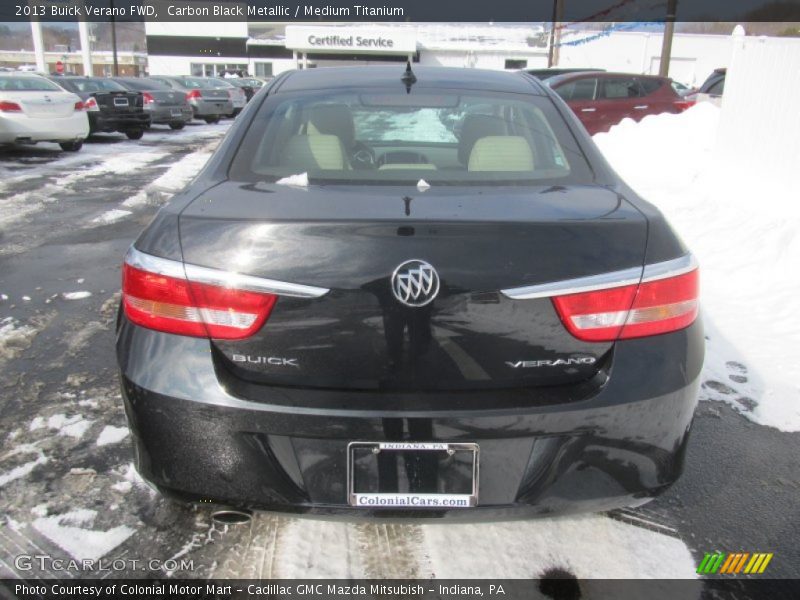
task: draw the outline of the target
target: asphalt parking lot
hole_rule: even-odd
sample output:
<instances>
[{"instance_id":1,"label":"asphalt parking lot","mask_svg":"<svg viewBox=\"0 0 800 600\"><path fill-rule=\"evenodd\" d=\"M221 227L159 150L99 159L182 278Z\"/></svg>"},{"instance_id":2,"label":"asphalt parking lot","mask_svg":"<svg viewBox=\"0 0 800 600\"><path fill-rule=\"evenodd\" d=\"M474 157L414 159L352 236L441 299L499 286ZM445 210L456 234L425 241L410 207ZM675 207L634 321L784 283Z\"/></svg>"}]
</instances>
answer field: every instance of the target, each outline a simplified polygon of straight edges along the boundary
<instances>
[{"instance_id":1,"label":"asphalt parking lot","mask_svg":"<svg viewBox=\"0 0 800 600\"><path fill-rule=\"evenodd\" d=\"M662 497L644 507L610 514L543 519L520 524L442 525L328 522L261 513L247 525L227 526L213 522L207 509L178 507L154 494L136 475L115 371L114 324L119 296L120 263L126 250L172 188L180 187L203 163L227 129L226 121L218 125L191 125L179 132L157 127L136 142L119 135L96 136L77 154L62 153L53 145L0 151L0 526L0 577L150 577L154 574L187 577L285 578L301 576L377 577L535 577L558 567L582 577L691 577L705 552L774 552L767 575L776 578L797 577L800 560L800 435L757 425L718 401L700 401L682 479ZM117 567L98 572L56 571L51 561L19 562L20 555L118 560ZM730 365L730 379L747 377L747 365ZM726 390L726 381L708 381L703 389Z\"/></svg>"}]
</instances>

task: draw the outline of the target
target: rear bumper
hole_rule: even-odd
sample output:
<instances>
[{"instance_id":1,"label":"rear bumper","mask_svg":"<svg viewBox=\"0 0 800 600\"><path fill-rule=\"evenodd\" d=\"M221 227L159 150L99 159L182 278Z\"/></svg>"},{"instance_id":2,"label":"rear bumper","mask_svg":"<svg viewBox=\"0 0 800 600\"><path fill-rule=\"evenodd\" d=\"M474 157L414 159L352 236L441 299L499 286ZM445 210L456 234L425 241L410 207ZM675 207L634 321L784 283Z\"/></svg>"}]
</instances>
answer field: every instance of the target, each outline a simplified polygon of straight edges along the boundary
<instances>
[{"instance_id":1,"label":"rear bumper","mask_svg":"<svg viewBox=\"0 0 800 600\"><path fill-rule=\"evenodd\" d=\"M617 344L607 380L589 397L569 403L538 405L536 389L524 393L525 403L515 408L492 409L493 401L512 394L519 399L519 391L466 392L485 396L485 410L459 410L457 400L449 410L403 411L403 394L368 393L375 408L367 410L348 407L348 393L262 386L258 400L235 397L219 383L207 341L152 332L130 324L123 317L117 343L124 401L135 443L137 467L142 476L164 492L185 499L260 509L363 518L435 518L488 520L580 511L596 511L641 504L663 491L679 477L696 401L704 344L701 323L676 333ZM467 509L355 509L347 505L346 448L352 440L371 441L395 440L476 442L480 447L479 507Z\"/></svg>"},{"instance_id":2,"label":"rear bumper","mask_svg":"<svg viewBox=\"0 0 800 600\"><path fill-rule=\"evenodd\" d=\"M89 112L89 119L92 132L97 131L107 132L120 131L125 131L133 129L142 129L147 127L150 122L150 115L142 111L142 112L122 114L105 114L97 112Z\"/></svg>"},{"instance_id":3,"label":"rear bumper","mask_svg":"<svg viewBox=\"0 0 800 600\"><path fill-rule=\"evenodd\" d=\"M65 142L81 140L87 137L89 133L89 124L85 112L77 112L70 116L62 118L33 118L21 115L10 118L0 118L0 143L13 143L21 138L34 142L44 141Z\"/></svg>"},{"instance_id":4,"label":"rear bumper","mask_svg":"<svg viewBox=\"0 0 800 600\"><path fill-rule=\"evenodd\" d=\"M217 101L205 100L191 100L190 102L195 117L216 116L228 115L232 113L233 109L233 106L230 100L221 100Z\"/></svg>"},{"instance_id":5,"label":"rear bumper","mask_svg":"<svg viewBox=\"0 0 800 600\"><path fill-rule=\"evenodd\" d=\"M190 106L186 106L170 107L160 107L147 111L150 116L150 122L153 124L167 124L180 122L185 123L191 121L193 117L193 112Z\"/></svg>"}]
</instances>

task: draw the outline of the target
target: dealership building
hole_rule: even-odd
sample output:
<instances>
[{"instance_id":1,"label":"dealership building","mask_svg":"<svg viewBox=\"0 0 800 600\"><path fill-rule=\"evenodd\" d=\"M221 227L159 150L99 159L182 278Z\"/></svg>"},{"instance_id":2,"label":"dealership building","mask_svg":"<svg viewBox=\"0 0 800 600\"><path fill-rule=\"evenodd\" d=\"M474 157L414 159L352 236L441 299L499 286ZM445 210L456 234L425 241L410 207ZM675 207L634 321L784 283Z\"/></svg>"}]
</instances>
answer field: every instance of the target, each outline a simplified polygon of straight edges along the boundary
<instances>
[{"instance_id":1,"label":"dealership building","mask_svg":"<svg viewBox=\"0 0 800 600\"><path fill-rule=\"evenodd\" d=\"M547 67L549 35L544 26L535 24L423 23L328 23L311 25L253 22L212 23L146 22L149 74L175 74L216 75L229 70L245 71L252 75L270 77L290 69L348 65L364 65L411 61L419 64L508 70ZM564 67L595 67L618 71L652 74L658 73L663 36L657 27L647 31L596 31L564 30L558 52L558 65ZM729 66L733 37L724 35L675 34L669 75L687 85L699 84L716 68Z\"/></svg>"},{"instance_id":2,"label":"dealership building","mask_svg":"<svg viewBox=\"0 0 800 600\"><path fill-rule=\"evenodd\" d=\"M150 74L179 74L214 75L226 70L244 70L255 76L273 76L290 69L345 65L363 65L410 61L424 64L501 69L547 65L547 41L543 26L471 24L357 24L291 25L271 23L147 23L146 27Z\"/></svg>"}]
</instances>

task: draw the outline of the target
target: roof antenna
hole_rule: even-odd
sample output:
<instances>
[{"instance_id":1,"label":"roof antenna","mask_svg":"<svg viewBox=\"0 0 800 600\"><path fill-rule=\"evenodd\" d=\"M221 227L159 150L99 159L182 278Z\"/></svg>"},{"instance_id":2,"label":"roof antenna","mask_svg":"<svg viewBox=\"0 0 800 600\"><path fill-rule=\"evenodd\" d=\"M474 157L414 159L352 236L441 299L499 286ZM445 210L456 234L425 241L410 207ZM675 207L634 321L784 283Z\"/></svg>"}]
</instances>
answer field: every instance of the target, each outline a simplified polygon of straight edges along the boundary
<instances>
[{"instance_id":1,"label":"roof antenna","mask_svg":"<svg viewBox=\"0 0 800 600\"><path fill-rule=\"evenodd\" d=\"M410 60L408 60L407 65L402 77L401 76L401 81L405 84L407 91L410 95L411 87L415 82L416 84L417 79L411 68Z\"/></svg>"}]
</instances>

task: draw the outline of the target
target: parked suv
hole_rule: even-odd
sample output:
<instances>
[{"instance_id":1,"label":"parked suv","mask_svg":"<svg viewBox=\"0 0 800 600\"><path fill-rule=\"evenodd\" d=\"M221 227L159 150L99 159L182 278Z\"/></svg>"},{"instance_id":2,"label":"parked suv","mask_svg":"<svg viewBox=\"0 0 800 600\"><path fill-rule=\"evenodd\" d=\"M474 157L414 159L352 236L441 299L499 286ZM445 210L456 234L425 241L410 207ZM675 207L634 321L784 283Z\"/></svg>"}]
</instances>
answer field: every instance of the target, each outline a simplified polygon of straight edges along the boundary
<instances>
[{"instance_id":1,"label":"parked suv","mask_svg":"<svg viewBox=\"0 0 800 600\"><path fill-rule=\"evenodd\" d=\"M89 118L90 133L101 132L122 132L130 139L140 139L150 123L150 117L144 109L144 99L141 92L131 91L111 79L95 77L61 76L51 76L49 79L64 89L77 95L82 99Z\"/></svg>"},{"instance_id":2,"label":"parked suv","mask_svg":"<svg viewBox=\"0 0 800 600\"><path fill-rule=\"evenodd\" d=\"M710 96L715 97L719 97L723 95L727 70L726 68L718 68L709 76L699 89L698 93L708 94Z\"/></svg>"},{"instance_id":3,"label":"parked suv","mask_svg":"<svg viewBox=\"0 0 800 600\"><path fill-rule=\"evenodd\" d=\"M561 75L547 79L545 83L563 98L584 125L590 134L606 131L626 117L638 121L648 115L666 112L675 113L682 112L694 103L679 96L671 84L671 79L664 77L618 73L592 72L584 72Z\"/></svg>"}]
</instances>

